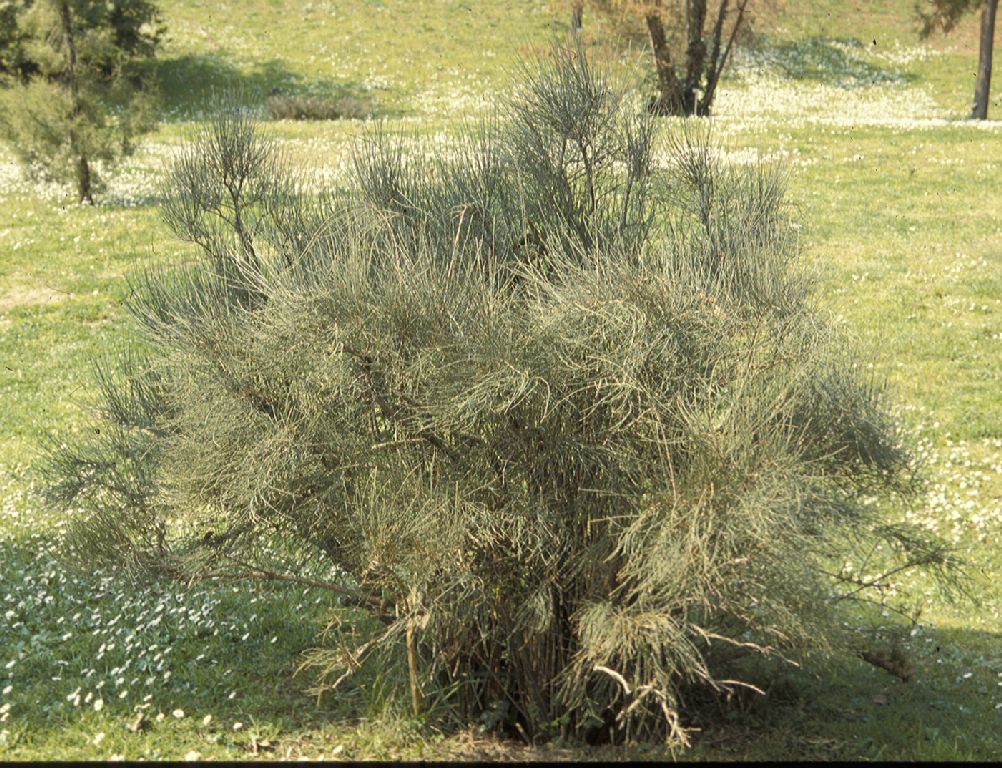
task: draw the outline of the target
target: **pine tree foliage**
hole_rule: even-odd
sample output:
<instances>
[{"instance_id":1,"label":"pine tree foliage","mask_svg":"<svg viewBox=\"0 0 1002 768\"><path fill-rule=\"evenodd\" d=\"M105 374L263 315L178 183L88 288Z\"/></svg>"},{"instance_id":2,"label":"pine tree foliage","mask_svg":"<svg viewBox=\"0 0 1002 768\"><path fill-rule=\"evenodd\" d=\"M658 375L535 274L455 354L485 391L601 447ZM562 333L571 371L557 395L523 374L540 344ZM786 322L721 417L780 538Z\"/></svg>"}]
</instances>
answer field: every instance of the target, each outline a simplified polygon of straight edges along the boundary
<instances>
[{"instance_id":1,"label":"pine tree foliage","mask_svg":"<svg viewBox=\"0 0 1002 768\"><path fill-rule=\"evenodd\" d=\"M108 74L116 69L116 58L121 54L132 57L145 57L154 55L164 31L159 10L152 0L106 0L102 2L79 2L73 4L84 26L108 31L107 44L101 47L99 66ZM0 74L15 75L24 80L39 73L40 63L32 54L32 28L35 24L33 6L42 4L46 0L4 0L0 5Z\"/></svg>"},{"instance_id":2,"label":"pine tree foliage","mask_svg":"<svg viewBox=\"0 0 1002 768\"><path fill-rule=\"evenodd\" d=\"M30 63L26 59L24 48L24 34L17 24L18 16L27 6L26 0L18 0L0 3L0 73L19 73L31 67Z\"/></svg>"},{"instance_id":3,"label":"pine tree foliage","mask_svg":"<svg viewBox=\"0 0 1002 768\"><path fill-rule=\"evenodd\" d=\"M834 609L841 597L867 595L883 582L858 582L837 567L855 549L886 551L888 567L946 569L951 558L938 543L884 519L888 505L911 503L917 483L880 388L856 366L853 347L814 305L776 168L723 164L702 133L682 126L665 138L637 98L621 92L575 50L561 49L526 72L494 119L470 130L451 148L412 146L382 129L358 144L349 187L317 198L296 187L295 175L243 115L224 115L181 156L166 183L165 219L179 237L199 244L205 259L135 278L130 306L144 339L131 359L101 375L100 433L53 443L46 474L50 503L74 511L66 551L81 561L182 578L283 578L324 586L372 618L371 635L348 634L307 657L323 688L341 685L374 651L406 648L415 707L434 690L450 690L457 711L535 735L685 739L683 695L690 690L730 691L732 660L746 653L776 654L838 642Z\"/></svg>"},{"instance_id":4,"label":"pine tree foliage","mask_svg":"<svg viewBox=\"0 0 1002 768\"><path fill-rule=\"evenodd\" d=\"M112 163L132 150L134 137L153 126L153 100L149 82L144 83L139 64L153 53L160 36L155 6L146 0L34 0L0 7L0 75L7 71L6 82L0 77L0 137L9 142L29 174L45 178L75 180L80 201L92 201L98 175L95 162Z\"/></svg>"}]
</instances>

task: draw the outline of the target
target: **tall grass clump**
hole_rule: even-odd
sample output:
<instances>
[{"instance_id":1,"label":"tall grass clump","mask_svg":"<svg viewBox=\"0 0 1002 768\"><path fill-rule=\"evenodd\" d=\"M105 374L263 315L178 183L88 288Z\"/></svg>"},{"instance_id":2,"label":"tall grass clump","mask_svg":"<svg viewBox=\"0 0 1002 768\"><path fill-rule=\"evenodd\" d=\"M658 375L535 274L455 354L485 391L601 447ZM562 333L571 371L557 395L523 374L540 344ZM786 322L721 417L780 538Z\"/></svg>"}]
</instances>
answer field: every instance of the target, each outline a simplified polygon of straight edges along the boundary
<instances>
[{"instance_id":1,"label":"tall grass clump","mask_svg":"<svg viewBox=\"0 0 1002 768\"><path fill-rule=\"evenodd\" d=\"M101 368L100 432L53 444L45 474L50 502L75 511L65 547L79 561L182 579L229 578L287 579L332 589L354 619L304 660L326 689L344 683L372 654L397 653L414 709L446 697L452 712L534 737L686 739L685 699L693 691L725 692L736 686L734 661L743 655L834 647L840 642L836 605L888 586L878 573L914 566L944 568L949 557L938 544L891 520L894 506L910 504L918 482L883 395L813 299L784 202L783 173L769 167L724 165L700 131L678 124L668 130L573 50L559 49L523 73L504 107L445 151L375 131L357 146L349 187L320 196L304 191L270 145L240 113L224 114L180 157L165 185L165 220L180 238L196 243L205 258L135 277L129 307L142 333L128 362ZM842 568L855 552L869 553L867 573Z\"/></svg>"}]
</instances>

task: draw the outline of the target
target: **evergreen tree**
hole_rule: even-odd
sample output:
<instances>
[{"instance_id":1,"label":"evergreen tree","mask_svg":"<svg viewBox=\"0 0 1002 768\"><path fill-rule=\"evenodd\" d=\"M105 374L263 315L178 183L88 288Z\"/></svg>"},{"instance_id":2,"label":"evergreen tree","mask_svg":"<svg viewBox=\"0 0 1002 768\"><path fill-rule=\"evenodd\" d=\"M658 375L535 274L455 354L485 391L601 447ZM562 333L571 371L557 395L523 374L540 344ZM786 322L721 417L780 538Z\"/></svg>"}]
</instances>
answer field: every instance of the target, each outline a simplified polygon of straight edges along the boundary
<instances>
[{"instance_id":1,"label":"evergreen tree","mask_svg":"<svg viewBox=\"0 0 1002 768\"><path fill-rule=\"evenodd\" d=\"M18 18L29 6L29 0L9 0L0 4L0 75L13 75L23 77L32 69L31 63L26 57L24 49L25 34L18 23Z\"/></svg>"},{"instance_id":2,"label":"evergreen tree","mask_svg":"<svg viewBox=\"0 0 1002 768\"><path fill-rule=\"evenodd\" d=\"M7 75L6 87L0 90L0 135L10 142L29 172L57 179L73 178L80 202L93 202L96 161L113 162L132 150L134 136L152 126L152 98L149 85L143 82L138 64L153 53L159 37L154 6L144 0L109 2L97 0L33 0L4 13L2 40L8 44L0 49Z\"/></svg>"}]
</instances>

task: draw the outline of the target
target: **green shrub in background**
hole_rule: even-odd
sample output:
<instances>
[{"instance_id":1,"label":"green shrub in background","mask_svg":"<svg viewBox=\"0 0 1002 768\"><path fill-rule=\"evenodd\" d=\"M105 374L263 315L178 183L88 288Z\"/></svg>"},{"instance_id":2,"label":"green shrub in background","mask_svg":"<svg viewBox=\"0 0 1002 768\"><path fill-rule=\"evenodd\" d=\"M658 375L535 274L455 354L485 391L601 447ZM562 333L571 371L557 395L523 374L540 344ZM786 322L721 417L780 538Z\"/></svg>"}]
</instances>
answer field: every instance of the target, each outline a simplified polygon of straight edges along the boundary
<instances>
[{"instance_id":1,"label":"green shrub in background","mask_svg":"<svg viewBox=\"0 0 1002 768\"><path fill-rule=\"evenodd\" d=\"M334 98L300 95L274 94L267 99L265 107L267 117L272 120L328 120L351 119L360 120L370 118L374 110L371 102L348 96Z\"/></svg>"},{"instance_id":2,"label":"green shrub in background","mask_svg":"<svg viewBox=\"0 0 1002 768\"><path fill-rule=\"evenodd\" d=\"M223 115L179 158L166 186L166 220L181 238L197 243L206 258L136 278L130 308L144 334L132 358L103 372L98 428L54 443L44 475L51 504L76 510L64 545L81 563L186 579L227 578L291 579L328 587L366 617L305 658L325 688L340 685L374 653L399 651L406 659L413 705L447 692L450 712L534 737L686 739L683 697L690 690L731 691L735 658L842 644L836 604L880 590L874 551L885 571L922 566L949 573L949 553L911 528L887 523L888 509L911 502L918 483L881 393L857 367L852 347L814 306L784 204L782 175L766 167L724 165L699 132L678 125L661 138L659 123L573 51L559 49L524 75L498 115L451 146L410 146L379 130L357 147L350 187L318 197L297 187L275 150L240 112ZM840 566L858 550L870 553L867 575L855 577Z\"/></svg>"}]
</instances>

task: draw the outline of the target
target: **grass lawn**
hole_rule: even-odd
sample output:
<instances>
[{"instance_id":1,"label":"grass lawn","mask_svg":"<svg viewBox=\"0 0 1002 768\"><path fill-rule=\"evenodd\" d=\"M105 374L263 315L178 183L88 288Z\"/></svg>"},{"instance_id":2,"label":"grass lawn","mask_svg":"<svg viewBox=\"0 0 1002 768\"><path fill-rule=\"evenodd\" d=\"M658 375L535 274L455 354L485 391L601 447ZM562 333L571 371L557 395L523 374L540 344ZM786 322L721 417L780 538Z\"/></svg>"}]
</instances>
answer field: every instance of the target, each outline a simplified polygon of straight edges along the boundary
<instances>
[{"instance_id":1,"label":"grass lawn","mask_svg":"<svg viewBox=\"0 0 1002 768\"><path fill-rule=\"evenodd\" d=\"M223 89L236 86L247 104L260 104L272 91L366 98L406 133L435 139L487 105L515 61L566 28L565 3L542 0L345 0L341 2L161 0L169 38L156 67L165 98L165 120L134 157L111 174L96 207L76 206L68 188L23 181L3 147L0 154L0 759L219 758L669 758L663 747L583 749L502 743L473 729L441 733L434 710L414 721L389 674L373 669L359 687L317 700L308 673L295 674L298 654L313 645L334 608L326 592L289 585L134 585L111 574L68 572L54 555L62 520L40 513L30 470L42 432L83 426L83 407L94 390L89 362L125 344L130 332L122 305L129 271L186 254L159 220L153 188L163 162ZM853 657L805 658L800 668L748 670L768 692L701 715L687 759L997 759L1002 752L1002 220L1002 123L967 123L976 59L976 18L969 19L953 36L919 43L910 0L827 0L759 19L756 43L721 89L712 131L734 163L760 156L785 164L807 257L820 279L819 301L848 325L869 351L876 376L887 379L906 425L917 433L931 479L925 505L912 516L954 542L970 564L972 595L947 603L921 578L901 597L923 605L917 621L847 614L845 621L865 623L874 648L897 637L915 672L907 684ZM283 121L269 126L293 160L336 174L362 124ZM645 71L644 51L605 36L612 25L589 11L584 20L594 54L631 75ZM1002 117L998 87L989 114Z\"/></svg>"}]
</instances>

